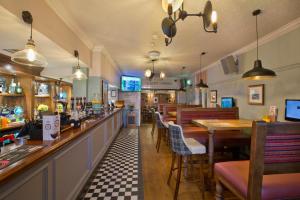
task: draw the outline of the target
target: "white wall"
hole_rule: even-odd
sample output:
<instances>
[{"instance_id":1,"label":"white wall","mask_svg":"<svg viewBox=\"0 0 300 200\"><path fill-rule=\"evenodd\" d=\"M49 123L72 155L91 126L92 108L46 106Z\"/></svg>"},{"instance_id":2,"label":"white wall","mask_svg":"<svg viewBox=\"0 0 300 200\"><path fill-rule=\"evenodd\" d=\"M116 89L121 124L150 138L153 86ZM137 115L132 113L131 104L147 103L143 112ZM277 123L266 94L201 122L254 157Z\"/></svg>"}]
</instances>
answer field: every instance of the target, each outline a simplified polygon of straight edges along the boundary
<instances>
[{"instance_id":1,"label":"white wall","mask_svg":"<svg viewBox=\"0 0 300 200\"><path fill-rule=\"evenodd\" d=\"M259 56L263 63L264 67L274 70L277 74L277 78L263 81L247 81L241 79L242 74L253 67L254 60L256 59L256 50L254 49L248 52L239 55L239 60L240 70L239 74L228 75L224 75L221 65L219 64L207 70L207 77L210 90L216 89L218 92L218 104L222 96L231 96L235 98L240 109L240 117L250 119L261 119L263 115L268 114L269 107L272 105L278 106L279 110L279 120L284 120L284 111L285 107L284 103L286 98L300 99L300 28L293 31L279 37L259 47ZM248 105L248 101L247 94L248 86L255 84L265 84L265 106Z\"/></svg>"}]
</instances>

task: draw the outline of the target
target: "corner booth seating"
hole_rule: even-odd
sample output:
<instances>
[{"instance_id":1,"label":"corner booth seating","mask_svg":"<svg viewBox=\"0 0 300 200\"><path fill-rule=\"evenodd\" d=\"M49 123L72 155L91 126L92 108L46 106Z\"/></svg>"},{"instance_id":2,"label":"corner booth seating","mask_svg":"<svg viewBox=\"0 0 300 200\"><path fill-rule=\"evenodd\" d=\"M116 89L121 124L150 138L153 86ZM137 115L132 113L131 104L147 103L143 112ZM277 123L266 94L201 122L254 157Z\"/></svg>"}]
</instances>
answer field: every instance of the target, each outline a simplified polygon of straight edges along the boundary
<instances>
[{"instance_id":1,"label":"corner booth seating","mask_svg":"<svg viewBox=\"0 0 300 200\"><path fill-rule=\"evenodd\" d=\"M197 119L239 119L239 111L238 107L230 108L202 108L196 107L192 108L178 107L177 110L177 124L182 126L185 137L189 138L193 138L202 144L208 146L208 132L206 128L197 126L192 123L192 120ZM230 147L238 147L248 145L250 145L250 137L244 134L240 131L217 131L215 135L215 146L217 149L225 146Z\"/></svg>"},{"instance_id":2,"label":"corner booth seating","mask_svg":"<svg viewBox=\"0 0 300 200\"><path fill-rule=\"evenodd\" d=\"M300 123L280 122L275 123L253 122L252 128L250 161L236 161L216 163L215 165L216 189L217 190L216 199L219 200L223 199L223 185L230 190L241 199L254 200L293 199L300 199Z\"/></svg>"}]
</instances>

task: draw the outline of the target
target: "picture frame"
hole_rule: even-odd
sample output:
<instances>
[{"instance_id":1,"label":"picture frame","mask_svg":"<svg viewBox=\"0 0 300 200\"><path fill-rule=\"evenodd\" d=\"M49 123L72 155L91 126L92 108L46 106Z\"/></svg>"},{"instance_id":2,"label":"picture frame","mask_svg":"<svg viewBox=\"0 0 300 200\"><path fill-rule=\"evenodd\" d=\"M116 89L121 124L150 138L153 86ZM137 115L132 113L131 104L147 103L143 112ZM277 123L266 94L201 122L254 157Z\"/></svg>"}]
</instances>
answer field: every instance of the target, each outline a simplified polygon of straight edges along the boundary
<instances>
[{"instance_id":1,"label":"picture frame","mask_svg":"<svg viewBox=\"0 0 300 200\"><path fill-rule=\"evenodd\" d=\"M217 90L211 90L210 93L210 102L213 103L217 103Z\"/></svg>"},{"instance_id":2,"label":"picture frame","mask_svg":"<svg viewBox=\"0 0 300 200\"><path fill-rule=\"evenodd\" d=\"M116 97L116 90L111 90L111 97Z\"/></svg>"},{"instance_id":3,"label":"picture frame","mask_svg":"<svg viewBox=\"0 0 300 200\"><path fill-rule=\"evenodd\" d=\"M264 105L265 97L265 89L264 84L259 84L257 85L249 85L248 88L248 104L251 105Z\"/></svg>"},{"instance_id":4,"label":"picture frame","mask_svg":"<svg viewBox=\"0 0 300 200\"><path fill-rule=\"evenodd\" d=\"M153 103L156 104L158 103L158 97L154 97L153 99Z\"/></svg>"}]
</instances>

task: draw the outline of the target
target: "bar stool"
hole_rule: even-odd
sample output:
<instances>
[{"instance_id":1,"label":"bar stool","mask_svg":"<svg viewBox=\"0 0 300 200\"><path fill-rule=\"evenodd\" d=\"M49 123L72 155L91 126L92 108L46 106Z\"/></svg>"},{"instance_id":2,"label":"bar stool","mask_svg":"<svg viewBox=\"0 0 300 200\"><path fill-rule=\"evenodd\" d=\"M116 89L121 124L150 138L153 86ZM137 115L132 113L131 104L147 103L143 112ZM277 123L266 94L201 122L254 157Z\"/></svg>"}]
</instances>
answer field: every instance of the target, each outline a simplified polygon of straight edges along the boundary
<instances>
[{"instance_id":1,"label":"bar stool","mask_svg":"<svg viewBox=\"0 0 300 200\"><path fill-rule=\"evenodd\" d=\"M161 116L159 112L155 112L155 116L156 124L158 132L158 134L156 146L157 152L159 152L161 140L162 139L162 135L166 133L166 131L168 128L168 123L164 122L163 121Z\"/></svg>"},{"instance_id":2,"label":"bar stool","mask_svg":"<svg viewBox=\"0 0 300 200\"><path fill-rule=\"evenodd\" d=\"M169 129L172 151L172 162L170 171L168 179L168 185L170 184L170 180L173 172L175 170L177 170L176 186L174 196L174 200L176 200L178 196L180 180L181 178L182 160L183 156L201 155L200 156L200 180L202 185L201 188L202 198L203 200L205 195L204 193L205 191L204 186L203 161L203 155L206 154L206 147L202 144L192 138L184 138L183 134L182 127L171 122L170 124L169 122ZM178 157L177 163L177 167L176 168L174 167L175 163L176 157Z\"/></svg>"}]
</instances>

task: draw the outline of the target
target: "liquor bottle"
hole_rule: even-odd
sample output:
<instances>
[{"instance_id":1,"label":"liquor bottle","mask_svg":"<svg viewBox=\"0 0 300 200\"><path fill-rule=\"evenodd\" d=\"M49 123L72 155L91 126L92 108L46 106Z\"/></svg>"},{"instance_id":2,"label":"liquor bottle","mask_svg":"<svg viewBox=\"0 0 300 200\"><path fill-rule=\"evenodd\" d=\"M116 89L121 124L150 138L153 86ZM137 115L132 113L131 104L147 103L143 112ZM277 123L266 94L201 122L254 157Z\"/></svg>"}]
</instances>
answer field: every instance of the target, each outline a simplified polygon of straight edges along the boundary
<instances>
[{"instance_id":1,"label":"liquor bottle","mask_svg":"<svg viewBox=\"0 0 300 200\"><path fill-rule=\"evenodd\" d=\"M11 83L9 87L9 92L10 94L14 94L15 92L16 87L16 83L14 82L14 78L13 80L12 78Z\"/></svg>"},{"instance_id":2,"label":"liquor bottle","mask_svg":"<svg viewBox=\"0 0 300 200\"><path fill-rule=\"evenodd\" d=\"M22 94L23 90L21 86L20 87L20 83L19 81L16 87L16 93L18 94Z\"/></svg>"}]
</instances>

